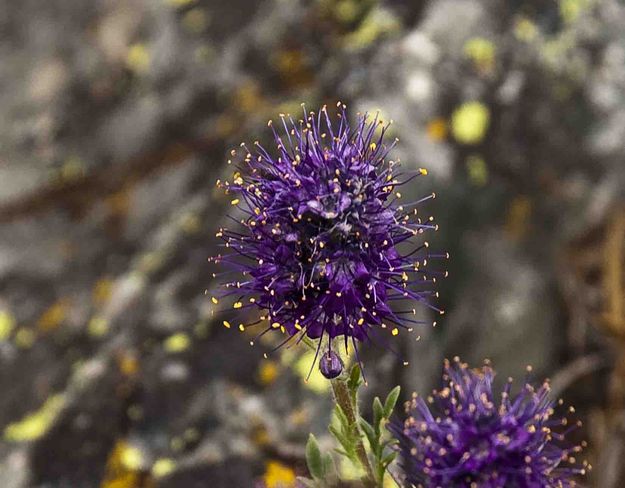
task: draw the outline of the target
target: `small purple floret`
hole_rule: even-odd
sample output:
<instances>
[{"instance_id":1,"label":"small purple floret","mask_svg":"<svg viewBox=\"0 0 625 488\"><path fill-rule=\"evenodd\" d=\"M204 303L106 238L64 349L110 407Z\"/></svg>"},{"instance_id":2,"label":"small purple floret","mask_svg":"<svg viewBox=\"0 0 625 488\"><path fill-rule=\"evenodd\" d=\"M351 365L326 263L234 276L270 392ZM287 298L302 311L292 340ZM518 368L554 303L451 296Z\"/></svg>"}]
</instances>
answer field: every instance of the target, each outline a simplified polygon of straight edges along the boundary
<instances>
[{"instance_id":1,"label":"small purple floret","mask_svg":"<svg viewBox=\"0 0 625 488\"><path fill-rule=\"evenodd\" d=\"M321 355L319 362L319 367L321 372L325 378L329 379L333 379L339 376L343 369L343 363L341 359L338 354L333 351L327 351Z\"/></svg>"},{"instance_id":2,"label":"small purple floret","mask_svg":"<svg viewBox=\"0 0 625 488\"><path fill-rule=\"evenodd\" d=\"M576 486L574 478L588 469L587 463L580 464L573 456L582 450L580 446L568 447L561 445L566 433L557 429L567 424L566 419L554 417L553 403L549 398L549 387L547 383L536 389L527 382L516 396L510 396L511 379L502 391L500 400L496 400L492 388L494 372L487 364L477 371L456 360L453 364L445 363L443 388L425 401L415 395L406 408L409 418L404 422L391 422L390 429L399 442L400 460L407 487L506 488L534 488L555 487L568 488Z\"/></svg>"},{"instance_id":3,"label":"small purple floret","mask_svg":"<svg viewBox=\"0 0 625 488\"><path fill-rule=\"evenodd\" d=\"M317 113L304 113L304 120L295 121L289 116L281 116L282 135L278 133L270 122L278 152L272 156L257 142L253 153L243 144L243 161L234 173L232 180L218 183L230 195L231 203L242 213L236 216L241 225L237 230L220 229L217 235L223 239L229 252L215 257L214 262L225 262L240 275L225 284L224 296L235 296L235 308L256 308L261 314L259 321L241 326L264 325L263 334L274 329L286 335L285 343L293 337L317 339L341 337L352 342L373 340L385 331L393 335L422 322L413 319L415 312L410 304L397 312L390 304L401 301L418 301L439 312L428 300L435 294L430 288L439 273L426 270L428 259L445 258L446 254L429 253L427 242L414 245L413 239L424 231L437 228L432 218L417 215L416 206L434 195L403 205L399 203L401 187L417 176L427 174L425 170L399 171L399 164L387 157L394 144L387 145L384 139L388 126L376 117L359 116L355 127L350 127L344 105L339 105L338 124L333 124L325 107Z\"/></svg>"}]
</instances>

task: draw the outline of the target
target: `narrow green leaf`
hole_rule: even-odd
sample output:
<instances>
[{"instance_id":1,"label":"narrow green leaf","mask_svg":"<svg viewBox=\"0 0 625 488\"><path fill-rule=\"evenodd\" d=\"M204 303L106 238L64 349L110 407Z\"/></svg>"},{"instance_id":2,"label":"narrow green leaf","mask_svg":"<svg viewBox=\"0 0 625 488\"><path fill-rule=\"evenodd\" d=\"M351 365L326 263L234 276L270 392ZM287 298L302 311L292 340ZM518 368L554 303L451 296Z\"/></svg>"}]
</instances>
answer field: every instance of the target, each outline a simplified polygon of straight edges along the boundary
<instances>
[{"instance_id":1,"label":"narrow green leaf","mask_svg":"<svg viewBox=\"0 0 625 488\"><path fill-rule=\"evenodd\" d=\"M395 451L391 451L382 458L381 463L385 468L393 462L397 456L397 452Z\"/></svg>"},{"instance_id":2,"label":"narrow green leaf","mask_svg":"<svg viewBox=\"0 0 625 488\"><path fill-rule=\"evenodd\" d=\"M334 462L333 458L330 453L322 454L322 462L324 473L324 477L326 480L336 478L336 471Z\"/></svg>"},{"instance_id":3,"label":"narrow green leaf","mask_svg":"<svg viewBox=\"0 0 625 488\"><path fill-rule=\"evenodd\" d=\"M379 436L380 422L384 416L384 408L379 398L380 397L375 397L373 403L373 409L374 417L373 426L376 432Z\"/></svg>"},{"instance_id":4,"label":"narrow green leaf","mask_svg":"<svg viewBox=\"0 0 625 488\"><path fill-rule=\"evenodd\" d=\"M317 441L313 434L310 434L306 446L305 455L308 468L310 473L314 479L319 480L324 479L324 470L321 453Z\"/></svg>"},{"instance_id":5,"label":"narrow green leaf","mask_svg":"<svg viewBox=\"0 0 625 488\"><path fill-rule=\"evenodd\" d=\"M388 419L391 415L395 407L400 394L401 388L400 386L395 386L397 387L393 388L386 398L384 405L384 417Z\"/></svg>"},{"instance_id":6,"label":"narrow green leaf","mask_svg":"<svg viewBox=\"0 0 625 488\"><path fill-rule=\"evenodd\" d=\"M350 391L354 396L360 386L363 382L361 372L360 366L356 363L352 368L350 374L347 384Z\"/></svg>"},{"instance_id":7,"label":"narrow green leaf","mask_svg":"<svg viewBox=\"0 0 625 488\"><path fill-rule=\"evenodd\" d=\"M360 418L360 426L365 434L370 444L372 451L375 451L379 441L375 431L373 427L364 419Z\"/></svg>"},{"instance_id":8,"label":"narrow green leaf","mask_svg":"<svg viewBox=\"0 0 625 488\"><path fill-rule=\"evenodd\" d=\"M349 438L346 436L340 431L333 426L329 426L329 430L333 436L334 436L341 446L347 450L348 450L352 447Z\"/></svg>"},{"instance_id":9,"label":"narrow green leaf","mask_svg":"<svg viewBox=\"0 0 625 488\"><path fill-rule=\"evenodd\" d=\"M334 412L340 423L342 427L346 430L349 428L349 422L346 416L341 407L337 404L335 407Z\"/></svg>"}]
</instances>

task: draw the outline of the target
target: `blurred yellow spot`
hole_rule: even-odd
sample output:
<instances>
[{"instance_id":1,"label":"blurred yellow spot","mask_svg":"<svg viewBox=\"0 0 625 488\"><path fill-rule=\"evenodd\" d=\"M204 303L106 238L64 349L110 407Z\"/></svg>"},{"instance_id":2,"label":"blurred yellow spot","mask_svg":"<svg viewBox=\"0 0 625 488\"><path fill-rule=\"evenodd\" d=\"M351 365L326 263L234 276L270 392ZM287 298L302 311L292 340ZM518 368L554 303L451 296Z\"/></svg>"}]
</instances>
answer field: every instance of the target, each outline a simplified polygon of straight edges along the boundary
<instances>
[{"instance_id":1,"label":"blurred yellow spot","mask_svg":"<svg viewBox=\"0 0 625 488\"><path fill-rule=\"evenodd\" d=\"M14 318L11 313L6 310L0 310L0 341L4 341L9 337L15 326L15 322Z\"/></svg>"},{"instance_id":2,"label":"blurred yellow spot","mask_svg":"<svg viewBox=\"0 0 625 488\"><path fill-rule=\"evenodd\" d=\"M485 72L490 72L493 70L495 63L495 57L496 49L494 43L486 38L477 37L468 40L464 46L464 52L466 56L472 60L476 67L478 69Z\"/></svg>"},{"instance_id":3,"label":"blurred yellow spot","mask_svg":"<svg viewBox=\"0 0 625 488\"><path fill-rule=\"evenodd\" d=\"M264 385L268 385L273 383L277 377L279 372L278 365L274 361L266 360L260 363L260 365L258 374L260 383Z\"/></svg>"},{"instance_id":4,"label":"blurred yellow spot","mask_svg":"<svg viewBox=\"0 0 625 488\"><path fill-rule=\"evenodd\" d=\"M228 321L224 320L223 323L224 326L229 329L231 326L231 325Z\"/></svg>"},{"instance_id":5,"label":"blurred yellow spot","mask_svg":"<svg viewBox=\"0 0 625 488\"><path fill-rule=\"evenodd\" d=\"M28 328L22 327L16 331L14 339L16 345L21 348L26 349L30 348L34 343L36 339L36 335L34 331Z\"/></svg>"},{"instance_id":6,"label":"blurred yellow spot","mask_svg":"<svg viewBox=\"0 0 625 488\"><path fill-rule=\"evenodd\" d=\"M335 14L338 20L344 23L350 23L354 21L357 17L361 11L361 9L358 1L354 0L338 0L336 4Z\"/></svg>"},{"instance_id":7,"label":"blurred yellow spot","mask_svg":"<svg viewBox=\"0 0 625 488\"><path fill-rule=\"evenodd\" d=\"M480 102L474 101L465 103L455 110L452 116L452 132L457 141L466 144L475 144L480 142L485 135L489 123L490 115L488 108Z\"/></svg>"},{"instance_id":8,"label":"blurred yellow spot","mask_svg":"<svg viewBox=\"0 0 625 488\"><path fill-rule=\"evenodd\" d=\"M133 352L129 351L124 351L117 359L119 369L123 375L128 376L133 376L138 372L139 368L139 362L136 356Z\"/></svg>"},{"instance_id":9,"label":"blurred yellow spot","mask_svg":"<svg viewBox=\"0 0 625 488\"><path fill-rule=\"evenodd\" d=\"M69 301L66 299L61 299L49 307L41 316L38 321L38 328L45 333L55 329L65 320L69 306Z\"/></svg>"},{"instance_id":10,"label":"blurred yellow spot","mask_svg":"<svg viewBox=\"0 0 625 488\"><path fill-rule=\"evenodd\" d=\"M475 185L478 186L483 186L487 184L489 175L487 166L484 160L481 156L477 155L472 155L467 158L466 164L468 173L469 180Z\"/></svg>"},{"instance_id":11,"label":"blurred yellow spot","mask_svg":"<svg viewBox=\"0 0 625 488\"><path fill-rule=\"evenodd\" d=\"M439 142L445 140L448 132L447 123L444 118L438 118L431 120L427 125L426 131L428 138L434 142Z\"/></svg>"},{"instance_id":12,"label":"blurred yellow spot","mask_svg":"<svg viewBox=\"0 0 625 488\"><path fill-rule=\"evenodd\" d=\"M254 430L252 437L254 443L260 446L265 446L270 444L271 439L267 430L265 427L262 426Z\"/></svg>"},{"instance_id":13,"label":"blurred yellow spot","mask_svg":"<svg viewBox=\"0 0 625 488\"><path fill-rule=\"evenodd\" d=\"M39 410L28 415L18 422L10 424L4 429L4 439L10 442L22 442L35 440L41 437L47 432L61 410L65 403L63 395L55 395L48 398Z\"/></svg>"},{"instance_id":14,"label":"blurred yellow spot","mask_svg":"<svg viewBox=\"0 0 625 488\"><path fill-rule=\"evenodd\" d=\"M374 8L364 19L356 30L345 37L345 41L346 47L353 49L360 49L365 48L370 45L382 36L398 31L401 25L399 21L390 10L382 8Z\"/></svg>"},{"instance_id":15,"label":"blurred yellow spot","mask_svg":"<svg viewBox=\"0 0 625 488\"><path fill-rule=\"evenodd\" d=\"M152 479L143 472L146 465L144 457L142 453L138 448L131 445L125 440L118 440L111 451L107 461L104 479L99 488L135 488L140 487L153 488L154 484Z\"/></svg>"},{"instance_id":16,"label":"blurred yellow spot","mask_svg":"<svg viewBox=\"0 0 625 488\"><path fill-rule=\"evenodd\" d=\"M277 461L268 461L266 465L266 470L264 476L263 475L264 482L267 488L295 488L296 476L293 469Z\"/></svg>"},{"instance_id":17,"label":"blurred yellow spot","mask_svg":"<svg viewBox=\"0 0 625 488\"><path fill-rule=\"evenodd\" d=\"M68 158L62 166L61 171L61 176L65 181L69 181L74 180L83 176L85 172L85 166L83 162L80 158L74 156L69 158Z\"/></svg>"},{"instance_id":18,"label":"blurred yellow spot","mask_svg":"<svg viewBox=\"0 0 625 488\"><path fill-rule=\"evenodd\" d=\"M175 470L176 465L175 461L170 458L158 458L154 463L151 470L152 473L155 478L161 478L167 476Z\"/></svg>"},{"instance_id":19,"label":"blurred yellow spot","mask_svg":"<svg viewBox=\"0 0 625 488\"><path fill-rule=\"evenodd\" d=\"M289 423L296 426L302 426L306 424L310 421L310 409L303 407L302 408L298 408L291 412L288 419Z\"/></svg>"},{"instance_id":20,"label":"blurred yellow spot","mask_svg":"<svg viewBox=\"0 0 625 488\"><path fill-rule=\"evenodd\" d=\"M238 199L234 199L231 201L231 205L237 205L240 201L240 199L236 198Z\"/></svg>"},{"instance_id":21,"label":"blurred yellow spot","mask_svg":"<svg viewBox=\"0 0 625 488\"><path fill-rule=\"evenodd\" d=\"M295 372L304 380L305 380L311 370L312 365L312 371L308 380L304 385L315 393L322 394L326 393L330 387L330 382L323 376L319 370L318 365L313 365L313 361L315 357L315 352L311 350L306 350L299 359L295 362L294 367Z\"/></svg>"},{"instance_id":22,"label":"blurred yellow spot","mask_svg":"<svg viewBox=\"0 0 625 488\"><path fill-rule=\"evenodd\" d=\"M242 302L235 302L233 306L234 309L238 309L242 307L243 306Z\"/></svg>"},{"instance_id":23,"label":"blurred yellow spot","mask_svg":"<svg viewBox=\"0 0 625 488\"><path fill-rule=\"evenodd\" d=\"M177 333L167 338L164 343L164 349L168 352L172 353L176 353L181 352L189 348L191 341L188 335L184 333Z\"/></svg>"},{"instance_id":24,"label":"blurred yellow spot","mask_svg":"<svg viewBox=\"0 0 625 488\"><path fill-rule=\"evenodd\" d=\"M526 196L517 196L512 201L508 209L506 223L506 232L511 239L517 240L523 237L527 233L531 217L532 207L530 198Z\"/></svg>"},{"instance_id":25,"label":"blurred yellow spot","mask_svg":"<svg viewBox=\"0 0 625 488\"><path fill-rule=\"evenodd\" d=\"M264 102L261 95L259 86L253 82L247 82L237 89L234 96L235 100L235 105L243 111L246 112L254 112L260 110Z\"/></svg>"},{"instance_id":26,"label":"blurred yellow spot","mask_svg":"<svg viewBox=\"0 0 625 488\"><path fill-rule=\"evenodd\" d=\"M577 19L582 12L590 6L592 0L559 0L560 14L563 20L568 23L571 23L577 20Z\"/></svg>"},{"instance_id":27,"label":"blurred yellow spot","mask_svg":"<svg viewBox=\"0 0 625 488\"><path fill-rule=\"evenodd\" d=\"M177 437L172 437L170 440L170 447L172 451L178 452L185 448L185 444L184 440L180 437L175 436Z\"/></svg>"},{"instance_id":28,"label":"blurred yellow spot","mask_svg":"<svg viewBox=\"0 0 625 488\"><path fill-rule=\"evenodd\" d=\"M127 444L122 449L120 458L122 464L126 469L135 471L139 470L143 467L144 463L143 455L140 449L131 445Z\"/></svg>"},{"instance_id":29,"label":"blurred yellow spot","mask_svg":"<svg viewBox=\"0 0 625 488\"><path fill-rule=\"evenodd\" d=\"M104 278L97 281L94 287L92 294L92 300L96 306L101 306L105 304L110 298L113 287L113 281L106 278Z\"/></svg>"},{"instance_id":30,"label":"blurred yellow spot","mask_svg":"<svg viewBox=\"0 0 625 488\"><path fill-rule=\"evenodd\" d=\"M396 328L395 327L392 331L392 335L395 336L397 336L399 334L399 330Z\"/></svg>"},{"instance_id":31,"label":"blurred yellow spot","mask_svg":"<svg viewBox=\"0 0 625 488\"><path fill-rule=\"evenodd\" d=\"M190 10L183 16L182 21L183 26L189 31L193 33L200 33L204 31L207 27L209 23L209 17L206 11L200 8L194 8Z\"/></svg>"},{"instance_id":32,"label":"blurred yellow spot","mask_svg":"<svg viewBox=\"0 0 625 488\"><path fill-rule=\"evenodd\" d=\"M537 26L532 21L525 17L520 17L516 22L514 26L514 33L517 38L522 41L526 42L530 42L534 40L537 36L538 32Z\"/></svg>"},{"instance_id":33,"label":"blurred yellow spot","mask_svg":"<svg viewBox=\"0 0 625 488\"><path fill-rule=\"evenodd\" d=\"M126 59L126 63L129 69L141 73L146 72L149 67L150 61L150 54L147 48L144 44L138 43L131 46L128 51Z\"/></svg>"},{"instance_id":34,"label":"blurred yellow spot","mask_svg":"<svg viewBox=\"0 0 625 488\"><path fill-rule=\"evenodd\" d=\"M107 334L109 330L109 325L108 320L102 317L96 317L98 316L92 318L89 322L88 327L88 332L90 336L97 337L101 337Z\"/></svg>"},{"instance_id":35,"label":"blurred yellow spot","mask_svg":"<svg viewBox=\"0 0 625 488\"><path fill-rule=\"evenodd\" d=\"M200 218L196 215L192 213L186 213L182 218L180 222L180 226L183 231L189 234L198 232L201 228L201 223Z\"/></svg>"},{"instance_id":36,"label":"blurred yellow spot","mask_svg":"<svg viewBox=\"0 0 625 488\"><path fill-rule=\"evenodd\" d=\"M274 63L284 82L291 88L308 84L312 79L311 71L308 68L305 56L301 50L293 49L279 51L275 57Z\"/></svg>"},{"instance_id":37,"label":"blurred yellow spot","mask_svg":"<svg viewBox=\"0 0 625 488\"><path fill-rule=\"evenodd\" d=\"M218 304L218 299L214 297L211 297L211 301L215 304Z\"/></svg>"}]
</instances>

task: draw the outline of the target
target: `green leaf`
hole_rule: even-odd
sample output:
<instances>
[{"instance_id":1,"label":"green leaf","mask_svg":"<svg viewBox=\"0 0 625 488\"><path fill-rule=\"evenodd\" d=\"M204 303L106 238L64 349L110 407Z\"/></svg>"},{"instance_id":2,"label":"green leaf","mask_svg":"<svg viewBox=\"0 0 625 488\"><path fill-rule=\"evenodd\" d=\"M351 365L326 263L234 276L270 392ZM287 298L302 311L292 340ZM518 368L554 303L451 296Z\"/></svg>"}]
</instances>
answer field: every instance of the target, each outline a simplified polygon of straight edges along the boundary
<instances>
[{"instance_id":1,"label":"green leaf","mask_svg":"<svg viewBox=\"0 0 625 488\"><path fill-rule=\"evenodd\" d=\"M384 412L384 408L379 398L380 397L375 397L373 403L373 408L374 418L373 425L377 434L379 435L380 422L385 417Z\"/></svg>"},{"instance_id":2,"label":"green leaf","mask_svg":"<svg viewBox=\"0 0 625 488\"><path fill-rule=\"evenodd\" d=\"M386 455L382 458L381 463L385 468L393 462L397 456L397 452L395 451L391 451Z\"/></svg>"},{"instance_id":3,"label":"green leaf","mask_svg":"<svg viewBox=\"0 0 625 488\"><path fill-rule=\"evenodd\" d=\"M337 404L335 407L334 412L341 425L345 430L349 430L349 422L346 416L341 407Z\"/></svg>"},{"instance_id":4,"label":"green leaf","mask_svg":"<svg viewBox=\"0 0 625 488\"><path fill-rule=\"evenodd\" d=\"M376 433L373 427L364 419L360 417L360 426L364 432L370 444L372 450L375 451L379 441Z\"/></svg>"},{"instance_id":5,"label":"green leaf","mask_svg":"<svg viewBox=\"0 0 625 488\"><path fill-rule=\"evenodd\" d=\"M333 458L330 453L326 453L322 455L322 464L326 479L331 478L335 478L336 471L334 462Z\"/></svg>"},{"instance_id":6,"label":"green leaf","mask_svg":"<svg viewBox=\"0 0 625 488\"><path fill-rule=\"evenodd\" d=\"M330 426L329 429L332 434L337 440L346 452L345 455L351 456L351 453L355 452L354 444L350 438L342 432L337 429L333 426Z\"/></svg>"},{"instance_id":7,"label":"green leaf","mask_svg":"<svg viewBox=\"0 0 625 488\"><path fill-rule=\"evenodd\" d=\"M313 434L310 434L306 446L305 455L308 468L311 475L317 480L322 480L325 476L323 463L320 449L316 440Z\"/></svg>"},{"instance_id":8,"label":"green leaf","mask_svg":"<svg viewBox=\"0 0 625 488\"><path fill-rule=\"evenodd\" d=\"M347 384L350 391L354 396L363 382L361 372L360 366L356 363L352 368L350 374Z\"/></svg>"},{"instance_id":9,"label":"green leaf","mask_svg":"<svg viewBox=\"0 0 625 488\"><path fill-rule=\"evenodd\" d=\"M400 386L397 386L391 390L386 399L384 405L384 417L388 419L391 415L395 407L400 394L401 388Z\"/></svg>"}]
</instances>

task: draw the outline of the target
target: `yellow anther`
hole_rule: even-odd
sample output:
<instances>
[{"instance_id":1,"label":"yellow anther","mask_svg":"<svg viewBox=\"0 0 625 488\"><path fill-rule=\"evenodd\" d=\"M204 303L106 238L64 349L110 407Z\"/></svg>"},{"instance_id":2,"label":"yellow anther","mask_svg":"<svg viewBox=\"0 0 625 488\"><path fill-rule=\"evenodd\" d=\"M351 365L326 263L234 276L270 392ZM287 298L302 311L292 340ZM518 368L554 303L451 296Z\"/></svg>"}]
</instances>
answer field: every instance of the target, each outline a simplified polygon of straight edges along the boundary
<instances>
[{"instance_id":1,"label":"yellow anther","mask_svg":"<svg viewBox=\"0 0 625 488\"><path fill-rule=\"evenodd\" d=\"M242 302L236 302L233 304L233 308L236 309L238 309L242 307L243 306Z\"/></svg>"},{"instance_id":2,"label":"yellow anther","mask_svg":"<svg viewBox=\"0 0 625 488\"><path fill-rule=\"evenodd\" d=\"M363 325L364 323L364 318L360 318L357 322L358 325Z\"/></svg>"},{"instance_id":3,"label":"yellow anther","mask_svg":"<svg viewBox=\"0 0 625 488\"><path fill-rule=\"evenodd\" d=\"M280 328L281 326L281 324L277 322L273 322L275 323L272 323L271 327L275 329Z\"/></svg>"},{"instance_id":4,"label":"yellow anther","mask_svg":"<svg viewBox=\"0 0 625 488\"><path fill-rule=\"evenodd\" d=\"M421 175L428 175L428 173L427 169L423 168L420 168L419 171Z\"/></svg>"},{"instance_id":5,"label":"yellow anther","mask_svg":"<svg viewBox=\"0 0 625 488\"><path fill-rule=\"evenodd\" d=\"M211 297L211 301L215 304L218 304L218 299L215 297Z\"/></svg>"},{"instance_id":6,"label":"yellow anther","mask_svg":"<svg viewBox=\"0 0 625 488\"><path fill-rule=\"evenodd\" d=\"M231 205L236 205L241 201L238 198L237 199L233 199L231 202Z\"/></svg>"},{"instance_id":7,"label":"yellow anther","mask_svg":"<svg viewBox=\"0 0 625 488\"><path fill-rule=\"evenodd\" d=\"M397 336L399 334L399 330L396 328L395 327L392 331L392 335L395 336Z\"/></svg>"},{"instance_id":8,"label":"yellow anther","mask_svg":"<svg viewBox=\"0 0 625 488\"><path fill-rule=\"evenodd\" d=\"M229 329L231 326L231 325L228 321L224 320L223 323L224 326Z\"/></svg>"}]
</instances>

